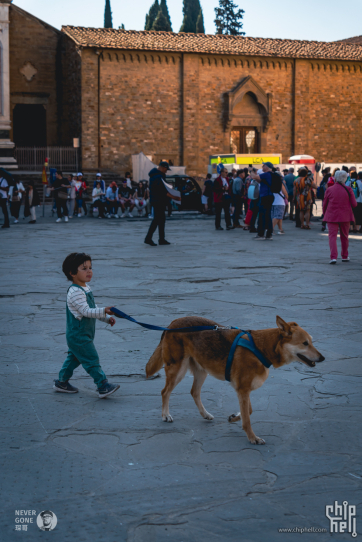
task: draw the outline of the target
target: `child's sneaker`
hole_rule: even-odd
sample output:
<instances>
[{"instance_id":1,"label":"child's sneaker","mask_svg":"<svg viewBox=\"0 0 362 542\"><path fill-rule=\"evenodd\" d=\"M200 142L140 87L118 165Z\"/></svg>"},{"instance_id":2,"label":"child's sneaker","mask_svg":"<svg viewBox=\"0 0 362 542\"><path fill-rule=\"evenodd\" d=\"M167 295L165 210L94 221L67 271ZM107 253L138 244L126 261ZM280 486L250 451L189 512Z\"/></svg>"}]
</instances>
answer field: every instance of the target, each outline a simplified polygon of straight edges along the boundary
<instances>
[{"instance_id":1,"label":"child's sneaker","mask_svg":"<svg viewBox=\"0 0 362 542\"><path fill-rule=\"evenodd\" d=\"M120 388L120 385L111 384L110 384L107 380L103 381L102 386L98 388L98 395L101 399L113 393Z\"/></svg>"},{"instance_id":2,"label":"child's sneaker","mask_svg":"<svg viewBox=\"0 0 362 542\"><path fill-rule=\"evenodd\" d=\"M58 381L60 380L54 380L54 384L53 388L58 392L69 393L77 393L79 390L75 387L69 384L69 381L63 382Z\"/></svg>"}]
</instances>

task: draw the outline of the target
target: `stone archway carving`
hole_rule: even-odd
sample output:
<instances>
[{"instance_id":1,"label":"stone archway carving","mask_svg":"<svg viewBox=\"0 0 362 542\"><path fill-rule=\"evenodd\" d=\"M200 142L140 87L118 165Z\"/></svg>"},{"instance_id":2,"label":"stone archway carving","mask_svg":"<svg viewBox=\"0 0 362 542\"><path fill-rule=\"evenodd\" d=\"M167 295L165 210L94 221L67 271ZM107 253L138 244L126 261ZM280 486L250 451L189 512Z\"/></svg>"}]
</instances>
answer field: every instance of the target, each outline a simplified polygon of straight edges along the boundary
<instances>
[{"instance_id":1,"label":"stone archway carving","mask_svg":"<svg viewBox=\"0 0 362 542\"><path fill-rule=\"evenodd\" d=\"M225 94L224 111L224 130L229 131L232 125L245 126L255 126L262 132L266 132L271 122L272 112L272 94L265 92L251 76L247 76L240 81L232 90ZM247 111L243 112L241 107L237 107L243 100L247 94L253 97L257 108L253 111Z\"/></svg>"}]
</instances>

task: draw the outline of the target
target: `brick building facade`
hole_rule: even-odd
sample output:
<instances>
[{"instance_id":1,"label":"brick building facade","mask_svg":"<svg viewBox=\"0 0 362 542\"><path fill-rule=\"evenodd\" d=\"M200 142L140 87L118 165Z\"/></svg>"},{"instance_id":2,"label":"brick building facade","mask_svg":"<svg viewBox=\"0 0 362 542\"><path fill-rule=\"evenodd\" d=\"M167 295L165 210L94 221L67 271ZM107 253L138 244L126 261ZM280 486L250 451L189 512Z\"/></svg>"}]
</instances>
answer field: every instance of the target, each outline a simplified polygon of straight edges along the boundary
<instances>
[{"instance_id":1,"label":"brick building facade","mask_svg":"<svg viewBox=\"0 0 362 542\"><path fill-rule=\"evenodd\" d=\"M174 165L185 165L189 174L204 175L210 154L241 152L281 153L285 163L292 154L312 154L318 161L340 162L362 162L362 136L360 128L362 117L362 45L360 37L333 43L194 34L98 29L64 26L60 32L12 4L10 10L10 81L12 133L16 144L18 125L15 109L30 106L42 108L43 142L48 145L72 145L73 137L80 137L83 169L98 169L122 172L131 168L131 156L140 152L152 156L154 161L164 158L173 161Z\"/></svg>"},{"instance_id":2,"label":"brick building facade","mask_svg":"<svg viewBox=\"0 0 362 542\"><path fill-rule=\"evenodd\" d=\"M362 136L360 128L362 117L362 44L309 42L221 36L63 27L63 32L78 55L81 82L79 88L81 138L83 167L122 170L129 169L132 155L141 151L157 160L161 158L172 159L174 164L186 165L190 174L204 174L209 154L245 151L245 132L253 130L256 138L249 142L255 152L282 153L284 162L293 154L311 154L321 161L362 161ZM71 116L78 114L75 108Z\"/></svg>"},{"instance_id":3,"label":"brick building facade","mask_svg":"<svg viewBox=\"0 0 362 542\"><path fill-rule=\"evenodd\" d=\"M60 46L62 33L56 29L11 3L9 12L10 72L10 104L11 126L10 138L19 146L35 146L58 145L61 139L61 122L62 87Z\"/></svg>"}]
</instances>

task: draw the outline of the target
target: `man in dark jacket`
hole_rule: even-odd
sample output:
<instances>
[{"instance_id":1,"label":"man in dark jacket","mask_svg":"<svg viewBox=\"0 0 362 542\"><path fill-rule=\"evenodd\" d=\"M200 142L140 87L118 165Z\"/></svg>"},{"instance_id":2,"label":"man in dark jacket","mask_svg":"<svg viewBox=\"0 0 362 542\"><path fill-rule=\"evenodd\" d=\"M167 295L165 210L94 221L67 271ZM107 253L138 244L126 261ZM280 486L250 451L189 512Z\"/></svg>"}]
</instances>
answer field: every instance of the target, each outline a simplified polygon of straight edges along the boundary
<instances>
[{"instance_id":1,"label":"man in dark jacket","mask_svg":"<svg viewBox=\"0 0 362 542\"><path fill-rule=\"evenodd\" d=\"M229 191L230 191L230 187L227 176L229 175L226 169L221 169L220 176L215 179L214 184L214 194L215 216L215 226L216 230L224 230L221 226L221 215L222 209L224 209L226 226L227 230L232 230L231 220L229 211L230 209L231 197Z\"/></svg>"},{"instance_id":2,"label":"man in dark jacket","mask_svg":"<svg viewBox=\"0 0 362 542\"><path fill-rule=\"evenodd\" d=\"M166 161L161 161L158 168L153 168L149 173L149 178L150 204L154 210L154 217L144 241L147 244L151 246L157 246L152 239L153 234L158 226L159 234L159 245L167 245L171 244L165 239L165 223L166 219L165 214L165 209L169 198L171 197L166 188L164 182L166 179L166 171L170 170L169 165Z\"/></svg>"}]
</instances>

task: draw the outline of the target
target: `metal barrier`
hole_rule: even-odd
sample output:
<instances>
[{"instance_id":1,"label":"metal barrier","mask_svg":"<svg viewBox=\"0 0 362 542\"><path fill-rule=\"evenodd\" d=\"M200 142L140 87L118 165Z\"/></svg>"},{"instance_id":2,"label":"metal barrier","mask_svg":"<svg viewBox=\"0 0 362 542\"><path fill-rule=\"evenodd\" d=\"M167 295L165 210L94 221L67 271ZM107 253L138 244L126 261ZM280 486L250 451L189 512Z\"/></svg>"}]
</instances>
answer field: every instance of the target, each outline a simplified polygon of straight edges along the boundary
<instances>
[{"instance_id":1,"label":"metal barrier","mask_svg":"<svg viewBox=\"0 0 362 542\"><path fill-rule=\"evenodd\" d=\"M48 158L49 166L60 170L67 169L76 172L78 164L77 149L72 147L53 147L16 147L14 155L18 165L19 170L36 171L41 171L43 167L46 158Z\"/></svg>"}]
</instances>

